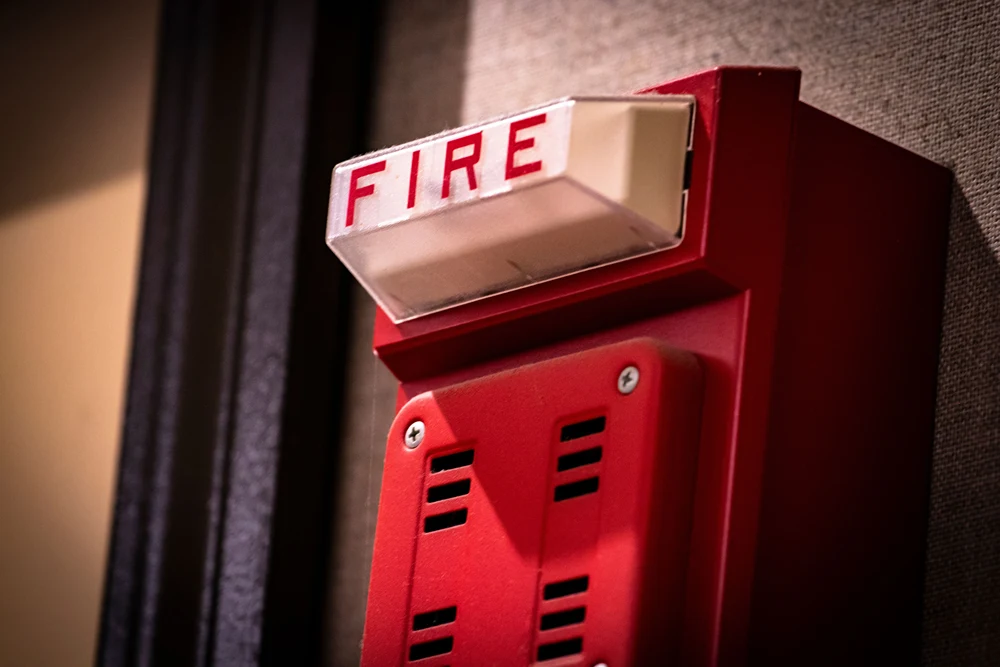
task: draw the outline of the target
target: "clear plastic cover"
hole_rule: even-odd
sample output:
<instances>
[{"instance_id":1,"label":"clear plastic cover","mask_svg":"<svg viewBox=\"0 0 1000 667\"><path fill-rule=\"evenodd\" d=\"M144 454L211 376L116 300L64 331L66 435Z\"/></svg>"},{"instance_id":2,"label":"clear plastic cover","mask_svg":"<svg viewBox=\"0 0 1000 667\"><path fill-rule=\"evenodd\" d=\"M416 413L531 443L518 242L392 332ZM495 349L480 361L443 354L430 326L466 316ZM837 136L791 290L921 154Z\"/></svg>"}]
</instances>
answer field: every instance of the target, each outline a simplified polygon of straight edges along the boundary
<instances>
[{"instance_id":1,"label":"clear plastic cover","mask_svg":"<svg viewBox=\"0 0 1000 667\"><path fill-rule=\"evenodd\" d=\"M687 98L637 97L631 98L564 100L517 115L452 132L350 161L335 170L328 236L330 246L395 322L591 268L671 247L680 241L684 208L684 168L694 104Z\"/></svg>"}]
</instances>

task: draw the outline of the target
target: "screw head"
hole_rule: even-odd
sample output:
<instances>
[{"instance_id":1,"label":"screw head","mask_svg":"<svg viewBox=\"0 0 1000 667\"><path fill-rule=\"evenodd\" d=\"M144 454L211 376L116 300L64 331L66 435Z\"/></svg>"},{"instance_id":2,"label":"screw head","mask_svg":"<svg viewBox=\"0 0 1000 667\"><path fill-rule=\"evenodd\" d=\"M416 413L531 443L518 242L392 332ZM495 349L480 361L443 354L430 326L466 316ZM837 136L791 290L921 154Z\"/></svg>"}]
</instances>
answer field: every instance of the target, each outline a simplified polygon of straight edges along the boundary
<instances>
[{"instance_id":1,"label":"screw head","mask_svg":"<svg viewBox=\"0 0 1000 667\"><path fill-rule=\"evenodd\" d=\"M416 420L407 427L404 433L404 442L407 448L413 449L420 445L424 437L426 428L424 422Z\"/></svg>"},{"instance_id":2,"label":"screw head","mask_svg":"<svg viewBox=\"0 0 1000 667\"><path fill-rule=\"evenodd\" d=\"M633 365L629 365L621 371L618 377L617 384L618 391L623 395L627 395L633 392L638 385L640 374L638 368Z\"/></svg>"}]
</instances>

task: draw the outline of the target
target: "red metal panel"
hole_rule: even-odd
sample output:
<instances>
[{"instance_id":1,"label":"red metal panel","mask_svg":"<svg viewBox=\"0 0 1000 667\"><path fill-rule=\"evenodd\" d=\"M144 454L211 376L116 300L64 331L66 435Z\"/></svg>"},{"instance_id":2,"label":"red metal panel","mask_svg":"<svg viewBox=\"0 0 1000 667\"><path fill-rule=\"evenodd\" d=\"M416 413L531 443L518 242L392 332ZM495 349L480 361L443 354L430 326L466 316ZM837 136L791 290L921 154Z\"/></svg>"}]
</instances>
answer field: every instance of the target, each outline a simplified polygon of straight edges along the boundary
<instances>
[{"instance_id":1,"label":"red metal panel","mask_svg":"<svg viewBox=\"0 0 1000 667\"><path fill-rule=\"evenodd\" d=\"M703 388L701 367L693 355L640 339L541 362L419 395L401 409L389 436L366 624L363 665L480 665L575 664L656 664L675 655L679 645ZM616 385L620 372L630 364L638 367L639 383L631 394L622 394ZM404 445L404 433L414 420L424 421L427 435L415 450ZM425 628L413 621L419 615L453 608L439 617L447 622ZM434 531L442 517L461 523ZM439 655L411 661L410 656L437 650Z\"/></svg>"},{"instance_id":2,"label":"red metal panel","mask_svg":"<svg viewBox=\"0 0 1000 667\"><path fill-rule=\"evenodd\" d=\"M947 170L802 103L797 118L794 185L792 194L779 330L774 343L776 352L752 617L751 659L768 664L917 664L934 410L935 381L947 235L950 176Z\"/></svg>"}]
</instances>

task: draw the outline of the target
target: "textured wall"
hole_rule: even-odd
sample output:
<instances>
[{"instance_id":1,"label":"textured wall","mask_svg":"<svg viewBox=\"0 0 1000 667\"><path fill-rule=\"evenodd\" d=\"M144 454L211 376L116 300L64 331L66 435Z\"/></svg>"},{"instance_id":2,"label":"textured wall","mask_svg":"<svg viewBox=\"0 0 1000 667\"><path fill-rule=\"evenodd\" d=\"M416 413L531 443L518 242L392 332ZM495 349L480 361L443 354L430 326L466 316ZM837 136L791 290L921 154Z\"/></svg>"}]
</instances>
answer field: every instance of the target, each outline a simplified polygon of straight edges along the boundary
<instances>
[{"instance_id":1,"label":"textured wall","mask_svg":"<svg viewBox=\"0 0 1000 667\"><path fill-rule=\"evenodd\" d=\"M1000 664L1000 244L1000 2L913 2L709 0L616 2L608 0L474 0L471 4L396 0L389 4L379 86L373 148L567 94L621 92L721 64L770 64L799 66L803 71L803 100L953 168L957 179L949 253L927 571L925 663L936 665ZM370 393L348 408L371 412L378 401ZM382 429L369 446L382 447Z\"/></svg>"}]
</instances>

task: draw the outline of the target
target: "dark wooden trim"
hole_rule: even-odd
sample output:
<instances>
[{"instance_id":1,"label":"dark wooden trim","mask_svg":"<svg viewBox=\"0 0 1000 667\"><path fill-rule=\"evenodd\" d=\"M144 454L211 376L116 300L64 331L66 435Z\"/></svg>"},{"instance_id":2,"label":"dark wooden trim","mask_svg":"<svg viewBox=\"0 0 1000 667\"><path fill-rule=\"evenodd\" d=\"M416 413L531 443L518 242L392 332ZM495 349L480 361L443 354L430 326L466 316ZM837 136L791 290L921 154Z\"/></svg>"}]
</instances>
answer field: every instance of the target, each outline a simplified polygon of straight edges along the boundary
<instances>
[{"instance_id":1,"label":"dark wooden trim","mask_svg":"<svg viewBox=\"0 0 1000 667\"><path fill-rule=\"evenodd\" d=\"M343 369L347 278L322 240L331 165L363 149L371 81L376 12L368 2L352 7L298 0L282 1L183 0L163 3L147 207L126 414L97 662L102 665L319 664L328 544L328 516Z\"/></svg>"}]
</instances>

